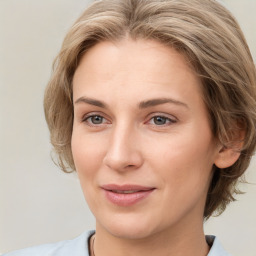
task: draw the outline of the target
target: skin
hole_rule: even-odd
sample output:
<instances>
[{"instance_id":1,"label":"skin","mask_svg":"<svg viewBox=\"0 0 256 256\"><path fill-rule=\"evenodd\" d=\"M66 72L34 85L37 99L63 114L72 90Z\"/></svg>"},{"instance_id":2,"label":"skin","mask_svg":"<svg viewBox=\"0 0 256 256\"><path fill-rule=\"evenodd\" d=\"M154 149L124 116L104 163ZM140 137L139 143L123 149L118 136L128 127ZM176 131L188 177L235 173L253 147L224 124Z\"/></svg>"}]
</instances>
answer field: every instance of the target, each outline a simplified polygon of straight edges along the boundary
<instances>
[{"instance_id":1,"label":"skin","mask_svg":"<svg viewBox=\"0 0 256 256\"><path fill-rule=\"evenodd\" d=\"M102 42L93 47L83 56L75 73L73 82L74 119L72 139L72 153L85 198L96 219L96 237L94 247L95 255L99 256L108 255L117 256L128 255L156 255L160 256L175 255L207 255L209 248L205 240L203 230L203 214L206 197L212 174L212 165L226 166L235 161L229 160L237 157L225 152L212 136L206 108L203 101L200 81L184 57L173 49L154 41L136 40L127 38L119 42ZM156 188L149 196L136 204L124 207L113 204L107 199L101 186L107 184L134 184ZM151 100L171 98L171 102L153 104Z\"/></svg>"}]
</instances>

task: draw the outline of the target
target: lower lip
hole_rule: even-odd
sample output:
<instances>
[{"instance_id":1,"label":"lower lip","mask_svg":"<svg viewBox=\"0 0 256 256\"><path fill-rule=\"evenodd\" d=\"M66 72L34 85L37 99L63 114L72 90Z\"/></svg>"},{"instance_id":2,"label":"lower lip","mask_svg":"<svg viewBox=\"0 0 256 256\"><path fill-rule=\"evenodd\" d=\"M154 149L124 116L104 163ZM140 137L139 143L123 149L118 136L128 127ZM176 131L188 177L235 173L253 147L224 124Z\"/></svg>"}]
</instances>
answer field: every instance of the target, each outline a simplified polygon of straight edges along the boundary
<instances>
[{"instance_id":1,"label":"lower lip","mask_svg":"<svg viewBox=\"0 0 256 256\"><path fill-rule=\"evenodd\" d=\"M154 190L153 188L152 190L142 191L137 192L128 194L117 193L107 190L105 190L105 194L108 200L114 204L120 206L130 206L135 204L141 201L149 196Z\"/></svg>"}]
</instances>

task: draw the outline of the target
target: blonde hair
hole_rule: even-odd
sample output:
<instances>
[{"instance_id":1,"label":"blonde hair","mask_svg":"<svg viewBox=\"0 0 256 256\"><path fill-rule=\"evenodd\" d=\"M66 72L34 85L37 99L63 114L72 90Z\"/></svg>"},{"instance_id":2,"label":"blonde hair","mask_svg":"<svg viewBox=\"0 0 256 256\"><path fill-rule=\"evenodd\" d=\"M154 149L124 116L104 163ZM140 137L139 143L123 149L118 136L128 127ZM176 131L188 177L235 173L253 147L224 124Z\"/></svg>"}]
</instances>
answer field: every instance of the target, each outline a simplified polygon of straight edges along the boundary
<instances>
[{"instance_id":1,"label":"blonde hair","mask_svg":"<svg viewBox=\"0 0 256 256\"><path fill-rule=\"evenodd\" d=\"M71 28L64 40L61 50L54 63L52 76L46 89L44 101L45 113L51 136L51 142L58 157L59 166L65 171L75 170L71 149L71 140L73 120L72 84L74 73L82 56L93 46L101 41L115 41L123 39L128 35L135 40L141 38L145 39L156 40L177 50L185 56L201 78L205 103L208 109L213 134L225 147L232 147L237 131L243 130L245 135L239 159L233 166L223 169L213 166L213 177L208 193L204 215L206 219L215 211L222 212L228 203L234 200L233 194L238 193L237 182L247 168L255 149L256 141L256 75L254 63L245 39L239 26L230 12L216 1L212 0L100 0L89 6Z\"/></svg>"}]
</instances>

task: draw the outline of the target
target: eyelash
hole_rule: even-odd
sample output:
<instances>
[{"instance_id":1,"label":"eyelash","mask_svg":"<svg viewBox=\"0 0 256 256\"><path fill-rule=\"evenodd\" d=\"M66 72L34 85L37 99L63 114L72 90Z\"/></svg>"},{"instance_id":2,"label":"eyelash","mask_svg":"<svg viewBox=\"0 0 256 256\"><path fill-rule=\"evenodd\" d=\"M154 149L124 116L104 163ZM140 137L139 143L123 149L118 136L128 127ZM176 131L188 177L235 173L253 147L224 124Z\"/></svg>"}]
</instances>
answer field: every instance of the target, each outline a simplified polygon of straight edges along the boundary
<instances>
[{"instance_id":1,"label":"eyelash","mask_svg":"<svg viewBox=\"0 0 256 256\"><path fill-rule=\"evenodd\" d=\"M96 127L100 125L105 124L103 123L95 124L92 122L92 118L97 117L101 118L103 120L108 120L101 115L101 114L92 113L87 115L86 115L82 118L82 122L87 123L89 126ZM91 121L89 121L90 119Z\"/></svg>"},{"instance_id":2,"label":"eyelash","mask_svg":"<svg viewBox=\"0 0 256 256\"><path fill-rule=\"evenodd\" d=\"M177 122L177 120L173 118L173 119L164 115L160 114L155 114L150 117L150 119L145 123L148 123L153 126L161 127L165 127L173 124ZM92 113L94 114L90 114L86 115L82 118L82 122L84 122L88 124L89 126L94 127L99 127L99 126L108 124L111 122L108 122L106 118L105 118L100 114ZM97 117L101 119L102 120L106 120L106 122L104 122L96 124L92 122L92 118L94 118ZM163 124L150 123L152 119L153 122L156 121L157 118L161 118L164 122Z\"/></svg>"},{"instance_id":3,"label":"eyelash","mask_svg":"<svg viewBox=\"0 0 256 256\"><path fill-rule=\"evenodd\" d=\"M173 119L164 115L160 114L155 114L149 119L148 123L150 123L151 119L153 122L156 121L157 118L159 118L163 119L165 123L163 124L157 124L155 123L151 124L151 125L159 127L165 127L169 125L171 125L177 122L177 120L173 118Z\"/></svg>"}]
</instances>

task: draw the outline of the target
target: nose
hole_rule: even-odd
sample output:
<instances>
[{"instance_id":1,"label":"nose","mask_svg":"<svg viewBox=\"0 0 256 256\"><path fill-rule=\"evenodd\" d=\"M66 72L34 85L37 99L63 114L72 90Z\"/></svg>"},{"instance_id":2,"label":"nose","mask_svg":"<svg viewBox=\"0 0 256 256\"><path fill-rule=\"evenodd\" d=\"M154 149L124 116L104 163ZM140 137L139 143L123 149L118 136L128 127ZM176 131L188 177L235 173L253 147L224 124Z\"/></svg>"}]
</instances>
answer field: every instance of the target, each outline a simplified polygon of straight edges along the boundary
<instances>
[{"instance_id":1,"label":"nose","mask_svg":"<svg viewBox=\"0 0 256 256\"><path fill-rule=\"evenodd\" d=\"M136 132L131 130L127 127L116 127L113 131L110 138L107 151L103 161L104 164L113 170L121 172L129 170L135 170L142 166L143 160L141 149L137 139Z\"/></svg>"}]
</instances>

